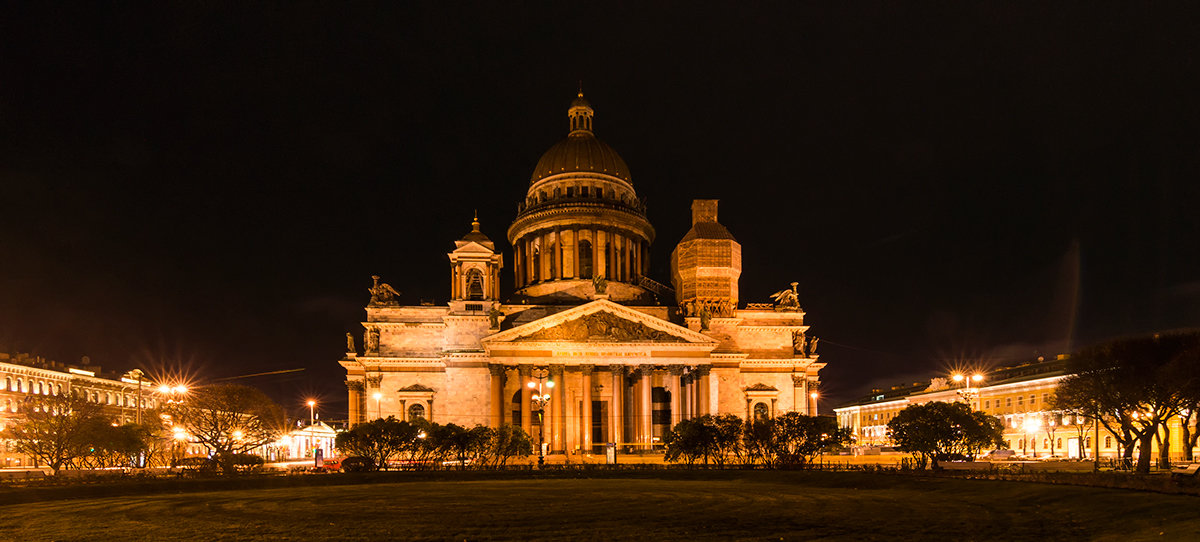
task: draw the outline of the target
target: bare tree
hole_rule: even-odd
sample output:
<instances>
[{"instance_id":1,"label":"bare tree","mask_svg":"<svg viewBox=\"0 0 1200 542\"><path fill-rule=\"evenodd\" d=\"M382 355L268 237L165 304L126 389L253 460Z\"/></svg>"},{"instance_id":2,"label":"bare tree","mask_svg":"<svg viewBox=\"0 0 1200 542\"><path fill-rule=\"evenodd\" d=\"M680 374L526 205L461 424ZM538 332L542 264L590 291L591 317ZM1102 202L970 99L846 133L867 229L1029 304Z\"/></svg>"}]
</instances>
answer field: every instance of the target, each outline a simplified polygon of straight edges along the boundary
<instances>
[{"instance_id":1,"label":"bare tree","mask_svg":"<svg viewBox=\"0 0 1200 542\"><path fill-rule=\"evenodd\" d=\"M30 396L23 400L18 420L3 432L3 438L12 440L17 451L32 457L37 464L48 465L56 476L63 467L80 460L94 452L93 437L98 429L108 425L110 421L104 417L99 404L88 402L84 398L70 394L60 394L56 396Z\"/></svg>"},{"instance_id":2,"label":"bare tree","mask_svg":"<svg viewBox=\"0 0 1200 542\"><path fill-rule=\"evenodd\" d=\"M181 425L194 440L212 449L216 460L226 474L232 474L236 470L238 454L245 454L256 448L274 443L282 431L285 423L282 409L259 390L244 385L224 384L199 388L190 393L184 401L171 408L177 424Z\"/></svg>"}]
</instances>

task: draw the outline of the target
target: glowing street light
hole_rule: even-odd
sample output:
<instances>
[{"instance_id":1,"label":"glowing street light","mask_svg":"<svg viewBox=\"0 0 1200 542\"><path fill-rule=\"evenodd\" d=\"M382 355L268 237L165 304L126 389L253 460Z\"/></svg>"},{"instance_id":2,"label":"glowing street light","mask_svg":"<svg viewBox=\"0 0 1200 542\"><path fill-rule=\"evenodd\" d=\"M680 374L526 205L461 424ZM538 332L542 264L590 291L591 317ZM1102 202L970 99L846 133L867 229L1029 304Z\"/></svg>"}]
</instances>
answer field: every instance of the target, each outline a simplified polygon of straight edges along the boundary
<instances>
[{"instance_id":1,"label":"glowing street light","mask_svg":"<svg viewBox=\"0 0 1200 542\"><path fill-rule=\"evenodd\" d=\"M535 380L526 383L530 389L535 389L536 393L532 397L532 401L539 406L539 456L538 463L540 468L544 466L545 450L544 439L545 441L545 407L549 403L551 396L548 390L553 388L556 383L548 380L549 375L549 371L545 369L535 369L531 375Z\"/></svg>"},{"instance_id":2,"label":"glowing street light","mask_svg":"<svg viewBox=\"0 0 1200 542\"><path fill-rule=\"evenodd\" d=\"M1032 433L1036 436L1042 424L1040 418L1032 417L1027 417L1024 422L1023 426L1025 434L1023 436L1022 454L1024 455L1026 450L1025 447L1025 441L1027 441L1028 433ZM1036 443L1030 443L1033 455L1036 459Z\"/></svg>"},{"instance_id":3,"label":"glowing street light","mask_svg":"<svg viewBox=\"0 0 1200 542\"><path fill-rule=\"evenodd\" d=\"M316 401L311 399L307 401L307 405L310 409L310 426L315 425L315 409Z\"/></svg>"},{"instance_id":4,"label":"glowing street light","mask_svg":"<svg viewBox=\"0 0 1200 542\"><path fill-rule=\"evenodd\" d=\"M815 416L819 415L818 397L819 399L820 394L815 391L810 393L810 397L812 405L812 413L811 415Z\"/></svg>"},{"instance_id":5,"label":"glowing street light","mask_svg":"<svg viewBox=\"0 0 1200 542\"><path fill-rule=\"evenodd\" d=\"M377 412L378 418L382 419L381 410L381 400L383 395L379 392L374 392L373 397L377 403Z\"/></svg>"}]
</instances>

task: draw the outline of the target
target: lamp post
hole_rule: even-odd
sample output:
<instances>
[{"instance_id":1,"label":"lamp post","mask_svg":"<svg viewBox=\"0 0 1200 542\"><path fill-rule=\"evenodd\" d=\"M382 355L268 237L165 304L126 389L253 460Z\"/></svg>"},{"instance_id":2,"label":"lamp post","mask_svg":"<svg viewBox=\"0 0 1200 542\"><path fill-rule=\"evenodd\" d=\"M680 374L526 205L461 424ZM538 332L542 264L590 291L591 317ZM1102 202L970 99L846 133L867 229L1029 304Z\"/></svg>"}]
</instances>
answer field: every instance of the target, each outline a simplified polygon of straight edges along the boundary
<instances>
[{"instance_id":1,"label":"lamp post","mask_svg":"<svg viewBox=\"0 0 1200 542\"><path fill-rule=\"evenodd\" d=\"M819 407L818 403L819 393L815 391L811 392L809 396L811 400L811 416L819 416Z\"/></svg>"},{"instance_id":2,"label":"lamp post","mask_svg":"<svg viewBox=\"0 0 1200 542\"><path fill-rule=\"evenodd\" d=\"M528 387L536 391L532 397L532 401L538 405L539 423L539 457L538 461L539 469L544 467L545 455L544 441L545 439L545 407L550 402L550 397L549 389L554 388L555 382L548 380L549 372L547 369L534 369L531 374L532 380L527 383Z\"/></svg>"},{"instance_id":3,"label":"lamp post","mask_svg":"<svg viewBox=\"0 0 1200 542\"><path fill-rule=\"evenodd\" d=\"M374 392L373 397L377 403L377 417L382 420L381 407L381 402L382 394L379 392Z\"/></svg>"},{"instance_id":4,"label":"lamp post","mask_svg":"<svg viewBox=\"0 0 1200 542\"><path fill-rule=\"evenodd\" d=\"M959 392L967 402L968 406L973 410L977 409L972 402L974 398L978 395L981 382L985 379L984 375L980 373L976 373L968 377L961 373L955 373L950 376L954 382L962 382L965 388ZM972 390L972 382L975 382L975 388Z\"/></svg>"},{"instance_id":5,"label":"lamp post","mask_svg":"<svg viewBox=\"0 0 1200 542\"><path fill-rule=\"evenodd\" d=\"M1025 453L1025 441L1027 441L1028 434L1031 432L1036 436L1042 424L1040 419L1035 417L1027 417L1023 424L1024 431L1023 438L1023 444L1022 448L1023 456ZM1033 457L1036 458L1036 443L1032 443L1030 447L1033 453Z\"/></svg>"},{"instance_id":6,"label":"lamp post","mask_svg":"<svg viewBox=\"0 0 1200 542\"><path fill-rule=\"evenodd\" d=\"M307 401L307 405L310 409L310 427L315 424L315 409L316 401L311 399Z\"/></svg>"}]
</instances>

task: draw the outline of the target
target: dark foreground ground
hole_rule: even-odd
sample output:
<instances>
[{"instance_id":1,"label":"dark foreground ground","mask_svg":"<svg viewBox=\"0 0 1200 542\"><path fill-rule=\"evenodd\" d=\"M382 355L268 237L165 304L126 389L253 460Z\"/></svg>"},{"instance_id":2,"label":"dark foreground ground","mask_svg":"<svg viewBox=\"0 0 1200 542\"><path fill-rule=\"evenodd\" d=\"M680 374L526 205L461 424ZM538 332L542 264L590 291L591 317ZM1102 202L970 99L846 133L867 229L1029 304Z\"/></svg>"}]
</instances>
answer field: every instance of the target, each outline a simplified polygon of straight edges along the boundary
<instances>
[{"instance_id":1,"label":"dark foreground ground","mask_svg":"<svg viewBox=\"0 0 1200 542\"><path fill-rule=\"evenodd\" d=\"M306 485L209 491L203 484L192 487L166 486L148 494L73 499L47 493L51 499L0 506L0 540L782 540L838 539L843 540L1200 540L1200 497L1007 481L986 481L859 473L799 472L725 472L566 478L472 476L468 473L449 473L442 480L425 476L358 479L347 485ZM331 474L321 484L337 481ZM95 494L97 487L80 494Z\"/></svg>"}]
</instances>

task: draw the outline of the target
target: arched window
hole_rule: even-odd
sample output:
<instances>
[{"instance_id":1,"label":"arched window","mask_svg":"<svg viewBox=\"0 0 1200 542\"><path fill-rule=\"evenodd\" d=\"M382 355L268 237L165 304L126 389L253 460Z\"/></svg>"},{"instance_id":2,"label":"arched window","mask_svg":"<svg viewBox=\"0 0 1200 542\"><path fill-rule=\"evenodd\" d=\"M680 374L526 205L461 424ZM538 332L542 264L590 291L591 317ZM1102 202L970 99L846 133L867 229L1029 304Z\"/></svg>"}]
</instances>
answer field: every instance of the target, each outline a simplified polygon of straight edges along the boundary
<instances>
[{"instance_id":1,"label":"arched window","mask_svg":"<svg viewBox=\"0 0 1200 542\"><path fill-rule=\"evenodd\" d=\"M520 389L513 394L511 401L511 422L513 426L521 426L522 422L521 393L522 393Z\"/></svg>"},{"instance_id":2,"label":"arched window","mask_svg":"<svg viewBox=\"0 0 1200 542\"><path fill-rule=\"evenodd\" d=\"M13 381L11 377L6 377L6 380L5 389L11 391L16 391Z\"/></svg>"},{"instance_id":3,"label":"arched window","mask_svg":"<svg viewBox=\"0 0 1200 542\"><path fill-rule=\"evenodd\" d=\"M18 383L20 387L20 391L24 393L28 393L28 382L23 379L18 379Z\"/></svg>"},{"instance_id":4,"label":"arched window","mask_svg":"<svg viewBox=\"0 0 1200 542\"><path fill-rule=\"evenodd\" d=\"M753 416L756 421L761 421L769 419L769 411L768 407L765 403L759 402L754 405L753 410Z\"/></svg>"},{"instance_id":5,"label":"arched window","mask_svg":"<svg viewBox=\"0 0 1200 542\"><path fill-rule=\"evenodd\" d=\"M61 392L61 384L55 383L54 388L53 395L57 396L62 393Z\"/></svg>"},{"instance_id":6,"label":"arched window","mask_svg":"<svg viewBox=\"0 0 1200 542\"><path fill-rule=\"evenodd\" d=\"M35 382L34 385L34 394L41 394L41 382Z\"/></svg>"},{"instance_id":7,"label":"arched window","mask_svg":"<svg viewBox=\"0 0 1200 542\"><path fill-rule=\"evenodd\" d=\"M578 244L578 259L579 264L578 277L584 279L591 279L593 276L593 254L591 241L586 240L581 240Z\"/></svg>"},{"instance_id":8,"label":"arched window","mask_svg":"<svg viewBox=\"0 0 1200 542\"><path fill-rule=\"evenodd\" d=\"M1057 449L1061 449L1062 447L1062 438L1058 438L1056 441L1055 448Z\"/></svg>"},{"instance_id":9,"label":"arched window","mask_svg":"<svg viewBox=\"0 0 1200 542\"><path fill-rule=\"evenodd\" d=\"M477 269L471 269L467 275L467 299L472 300L482 300L485 298L484 291L484 287L482 273Z\"/></svg>"},{"instance_id":10,"label":"arched window","mask_svg":"<svg viewBox=\"0 0 1200 542\"><path fill-rule=\"evenodd\" d=\"M109 405L113 404L113 400L112 395L111 393L106 392L105 397L105 404Z\"/></svg>"},{"instance_id":11,"label":"arched window","mask_svg":"<svg viewBox=\"0 0 1200 542\"><path fill-rule=\"evenodd\" d=\"M1112 446L1112 440L1111 436L1105 436L1104 445L1105 448L1111 448Z\"/></svg>"},{"instance_id":12,"label":"arched window","mask_svg":"<svg viewBox=\"0 0 1200 542\"><path fill-rule=\"evenodd\" d=\"M1043 449L1049 449L1049 439L1043 439Z\"/></svg>"},{"instance_id":13,"label":"arched window","mask_svg":"<svg viewBox=\"0 0 1200 542\"><path fill-rule=\"evenodd\" d=\"M408 409L408 418L410 422L419 419L423 419L425 416L425 409L424 405L420 404L412 404Z\"/></svg>"}]
</instances>

